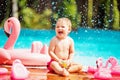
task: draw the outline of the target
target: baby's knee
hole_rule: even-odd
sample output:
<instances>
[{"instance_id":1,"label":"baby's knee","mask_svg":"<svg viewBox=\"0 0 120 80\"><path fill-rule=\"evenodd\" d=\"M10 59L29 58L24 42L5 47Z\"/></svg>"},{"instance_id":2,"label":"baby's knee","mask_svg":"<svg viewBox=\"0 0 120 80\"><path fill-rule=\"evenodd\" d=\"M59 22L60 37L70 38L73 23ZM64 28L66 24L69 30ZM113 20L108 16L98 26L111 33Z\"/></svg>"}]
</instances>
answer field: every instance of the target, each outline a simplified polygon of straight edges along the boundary
<instances>
[{"instance_id":1,"label":"baby's knee","mask_svg":"<svg viewBox=\"0 0 120 80\"><path fill-rule=\"evenodd\" d=\"M78 65L78 72L81 72L83 67L82 65Z\"/></svg>"},{"instance_id":2,"label":"baby's knee","mask_svg":"<svg viewBox=\"0 0 120 80\"><path fill-rule=\"evenodd\" d=\"M56 61L52 61L50 64L50 66L51 68L55 67L58 63Z\"/></svg>"},{"instance_id":3,"label":"baby's knee","mask_svg":"<svg viewBox=\"0 0 120 80\"><path fill-rule=\"evenodd\" d=\"M82 65L79 65L79 69L82 69Z\"/></svg>"},{"instance_id":4,"label":"baby's knee","mask_svg":"<svg viewBox=\"0 0 120 80\"><path fill-rule=\"evenodd\" d=\"M69 76L69 72L64 68L63 69L62 75L65 76Z\"/></svg>"}]
</instances>

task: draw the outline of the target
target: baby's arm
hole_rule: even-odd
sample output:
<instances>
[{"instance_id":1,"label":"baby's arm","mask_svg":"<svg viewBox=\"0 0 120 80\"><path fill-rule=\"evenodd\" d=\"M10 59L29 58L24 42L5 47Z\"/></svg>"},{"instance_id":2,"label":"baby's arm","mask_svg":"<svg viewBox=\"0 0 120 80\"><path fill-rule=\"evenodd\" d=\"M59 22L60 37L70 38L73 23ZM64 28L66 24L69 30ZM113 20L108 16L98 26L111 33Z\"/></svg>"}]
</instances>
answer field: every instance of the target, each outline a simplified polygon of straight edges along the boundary
<instances>
[{"instance_id":1,"label":"baby's arm","mask_svg":"<svg viewBox=\"0 0 120 80\"><path fill-rule=\"evenodd\" d=\"M53 38L50 43L49 48L48 52L49 50L49 55L50 55L52 59L58 62L60 62L60 60L56 55L54 52L55 46L55 38Z\"/></svg>"},{"instance_id":2,"label":"baby's arm","mask_svg":"<svg viewBox=\"0 0 120 80\"><path fill-rule=\"evenodd\" d=\"M74 55L74 43L72 39L70 38L67 40L70 42L69 51L69 55L67 60L63 60L62 62L62 66L66 68L71 65Z\"/></svg>"},{"instance_id":3,"label":"baby's arm","mask_svg":"<svg viewBox=\"0 0 120 80\"><path fill-rule=\"evenodd\" d=\"M69 55L68 59L69 63L71 63L73 59L74 55L74 42L72 38L70 40L70 44Z\"/></svg>"}]
</instances>

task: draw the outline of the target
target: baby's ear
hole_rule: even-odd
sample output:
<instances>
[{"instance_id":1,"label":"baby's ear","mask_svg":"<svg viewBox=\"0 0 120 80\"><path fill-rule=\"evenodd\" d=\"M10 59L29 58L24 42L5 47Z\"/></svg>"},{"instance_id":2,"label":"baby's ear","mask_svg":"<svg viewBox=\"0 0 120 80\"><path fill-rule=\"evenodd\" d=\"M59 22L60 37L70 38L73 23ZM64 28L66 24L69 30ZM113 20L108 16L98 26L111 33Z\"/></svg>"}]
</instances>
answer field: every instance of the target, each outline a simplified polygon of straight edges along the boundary
<instances>
[{"instance_id":1,"label":"baby's ear","mask_svg":"<svg viewBox=\"0 0 120 80\"><path fill-rule=\"evenodd\" d=\"M71 32L71 28L69 28L68 30L69 34Z\"/></svg>"},{"instance_id":2,"label":"baby's ear","mask_svg":"<svg viewBox=\"0 0 120 80\"><path fill-rule=\"evenodd\" d=\"M68 30L68 35L71 31L72 30Z\"/></svg>"}]
</instances>

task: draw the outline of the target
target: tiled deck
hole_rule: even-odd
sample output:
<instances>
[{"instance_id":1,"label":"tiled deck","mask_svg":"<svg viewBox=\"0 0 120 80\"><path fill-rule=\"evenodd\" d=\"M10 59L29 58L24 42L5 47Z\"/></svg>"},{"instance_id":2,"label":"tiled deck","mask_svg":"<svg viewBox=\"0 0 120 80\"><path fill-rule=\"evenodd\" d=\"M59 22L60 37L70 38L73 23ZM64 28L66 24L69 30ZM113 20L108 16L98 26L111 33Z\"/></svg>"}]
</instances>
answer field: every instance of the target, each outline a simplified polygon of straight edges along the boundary
<instances>
[{"instance_id":1,"label":"tiled deck","mask_svg":"<svg viewBox=\"0 0 120 80\"><path fill-rule=\"evenodd\" d=\"M32 68L34 67L29 68L31 67L27 68L30 72L30 74L28 78L25 80L102 80L100 79L95 79L93 78L93 74L83 72L81 73L71 73L69 77L65 77L52 73L48 73L48 70L44 67L39 67L35 68L37 67ZM5 67L10 71L6 74L2 75L0 75L0 80L11 80L10 76L11 68L12 67L9 67L3 66ZM112 79L108 79L111 80L120 80L120 76L119 75L117 76L114 75Z\"/></svg>"}]
</instances>

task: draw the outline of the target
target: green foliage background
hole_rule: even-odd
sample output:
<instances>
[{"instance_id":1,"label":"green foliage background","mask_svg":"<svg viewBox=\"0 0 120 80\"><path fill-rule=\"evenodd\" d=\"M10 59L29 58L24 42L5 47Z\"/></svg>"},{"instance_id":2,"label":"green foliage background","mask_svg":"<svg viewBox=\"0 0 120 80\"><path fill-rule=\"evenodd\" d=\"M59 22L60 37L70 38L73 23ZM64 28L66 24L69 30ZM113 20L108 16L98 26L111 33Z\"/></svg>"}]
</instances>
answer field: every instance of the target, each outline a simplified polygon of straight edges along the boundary
<instances>
[{"instance_id":1,"label":"green foliage background","mask_svg":"<svg viewBox=\"0 0 120 80\"><path fill-rule=\"evenodd\" d=\"M22 8L20 12L20 15L22 15L22 19L23 19L21 23L22 23L22 27L30 28L35 29L49 29L51 28L50 24L51 25L50 21L50 17L51 13L52 13L50 9L45 9L42 13L38 13L33 9L29 7L23 7L27 5L26 4L25 0L22 0L18 3L20 3L20 7Z\"/></svg>"},{"instance_id":2,"label":"green foliage background","mask_svg":"<svg viewBox=\"0 0 120 80\"><path fill-rule=\"evenodd\" d=\"M120 12L118 8L118 0L83 0L85 1L79 0L57 0L59 1L53 0L49 0L45 1L41 0L17 0L18 8L18 16L21 23L22 28L40 29L50 29L55 27L56 20L61 17L68 17L72 22L72 29L76 29L80 27L100 28L109 29L120 30ZM7 18L12 16L13 13L11 12L12 10L12 2L10 1L4 0L6 4L7 5L4 5L6 9L6 13L2 13L5 14L5 15L3 20L1 20L0 25L2 27L4 23L4 22ZM40 7L44 7L41 10L41 11L36 10L40 8ZM49 2L49 6L45 6L48 4ZM102 10L102 12L98 12L101 10ZM83 23L86 25L81 25ZM78 8L83 7L80 9ZM94 5L97 4L96 6ZM98 14L100 13L101 15ZM82 20L84 19L85 21ZM95 26L98 25L100 26ZM43 1L43 5L42 3ZM86 4L86 8L85 6ZM29 5L31 6L28 6ZM95 11L97 12L94 12ZM98 16L100 17L97 17ZM98 18L95 18L96 17ZM100 20L102 21L99 21Z\"/></svg>"}]
</instances>

